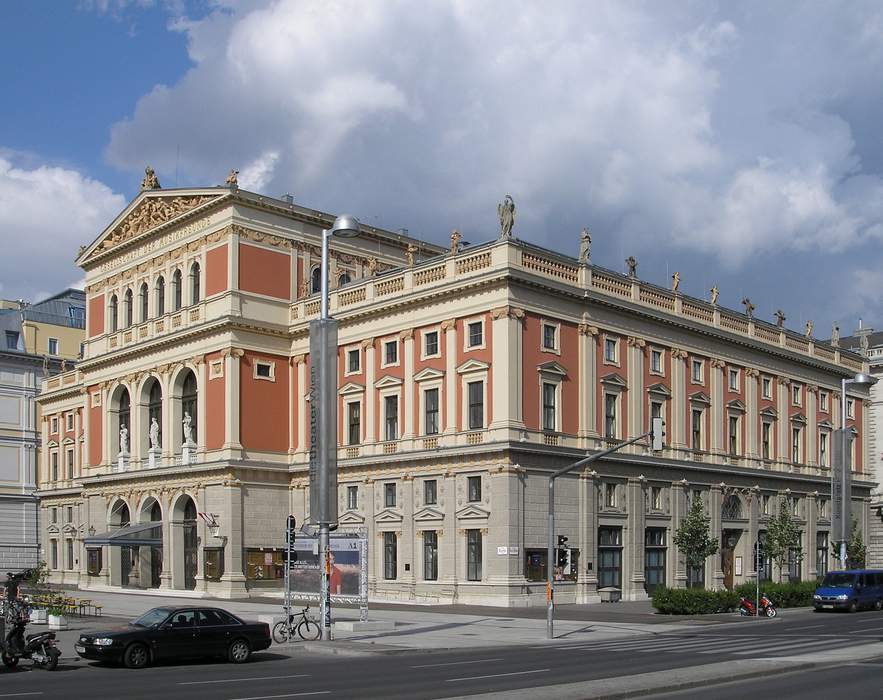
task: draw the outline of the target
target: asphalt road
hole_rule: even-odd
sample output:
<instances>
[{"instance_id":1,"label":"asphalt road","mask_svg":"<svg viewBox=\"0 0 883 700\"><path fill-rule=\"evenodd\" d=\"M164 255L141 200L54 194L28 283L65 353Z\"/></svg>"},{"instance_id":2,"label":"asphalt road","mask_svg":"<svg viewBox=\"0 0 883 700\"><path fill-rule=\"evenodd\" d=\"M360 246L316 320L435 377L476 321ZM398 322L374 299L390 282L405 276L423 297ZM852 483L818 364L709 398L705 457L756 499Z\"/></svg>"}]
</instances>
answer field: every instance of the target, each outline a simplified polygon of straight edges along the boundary
<instances>
[{"instance_id":1,"label":"asphalt road","mask_svg":"<svg viewBox=\"0 0 883 700\"><path fill-rule=\"evenodd\" d=\"M283 655L272 649L255 655L252 663L236 666L221 662L181 662L136 671L71 660L71 649L63 649L65 656L57 672L23 670L0 672L0 697L67 698L118 698L252 700L322 696L403 699L439 698L583 681L715 663L731 659L776 658L883 641L883 613L868 612L852 615L787 611L775 620L733 618L733 624L701 625L687 632L636 635L627 639L592 642L590 622L579 636L515 646L351 657L306 653L295 647ZM786 678L776 676L759 681L760 697L774 697L771 684L781 681L790 689ZM864 698L861 689L849 696L841 692L826 697ZM739 698L750 697L743 685L738 688Z\"/></svg>"}]
</instances>

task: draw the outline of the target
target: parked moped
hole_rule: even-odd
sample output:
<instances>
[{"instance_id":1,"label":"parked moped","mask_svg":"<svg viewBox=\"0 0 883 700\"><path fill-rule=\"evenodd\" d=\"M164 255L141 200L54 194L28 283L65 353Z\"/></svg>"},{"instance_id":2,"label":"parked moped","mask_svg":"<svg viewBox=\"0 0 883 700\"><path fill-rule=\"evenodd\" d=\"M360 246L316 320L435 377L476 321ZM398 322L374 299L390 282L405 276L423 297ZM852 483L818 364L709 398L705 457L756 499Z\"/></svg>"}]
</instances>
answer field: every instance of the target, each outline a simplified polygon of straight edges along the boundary
<instances>
[{"instance_id":1,"label":"parked moped","mask_svg":"<svg viewBox=\"0 0 883 700\"><path fill-rule=\"evenodd\" d=\"M29 571L17 574L7 574L7 598L2 603L2 615L0 615L0 659L7 668L14 668L22 658L32 660L34 665L51 671L57 667L61 653L55 642L55 632L49 631L25 636L26 625L30 622L30 609L27 603L18 599L18 588L21 580L27 577Z\"/></svg>"},{"instance_id":2,"label":"parked moped","mask_svg":"<svg viewBox=\"0 0 883 700\"><path fill-rule=\"evenodd\" d=\"M771 618L777 616L777 610L771 600L765 594L761 594L760 601L760 614ZM754 601L742 596L740 603L739 611L741 616L756 616L758 613Z\"/></svg>"}]
</instances>

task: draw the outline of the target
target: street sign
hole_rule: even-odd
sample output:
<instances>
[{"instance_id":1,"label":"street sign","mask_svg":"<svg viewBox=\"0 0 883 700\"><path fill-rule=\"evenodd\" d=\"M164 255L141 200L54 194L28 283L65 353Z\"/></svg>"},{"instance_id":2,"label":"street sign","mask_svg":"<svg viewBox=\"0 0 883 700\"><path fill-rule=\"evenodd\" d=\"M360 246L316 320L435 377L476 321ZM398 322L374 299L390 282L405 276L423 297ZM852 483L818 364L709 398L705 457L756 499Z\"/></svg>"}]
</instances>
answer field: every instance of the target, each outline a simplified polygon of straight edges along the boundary
<instances>
[{"instance_id":1,"label":"street sign","mask_svg":"<svg viewBox=\"0 0 883 700\"><path fill-rule=\"evenodd\" d=\"M332 524L338 521L337 468L337 386L338 340L337 323L333 318L310 321L310 378L311 382L310 405L310 517L312 522Z\"/></svg>"},{"instance_id":2,"label":"street sign","mask_svg":"<svg viewBox=\"0 0 883 700\"><path fill-rule=\"evenodd\" d=\"M838 430L834 432L832 463L831 526L832 539L836 542L848 539L851 522L851 431ZM846 448L844 452L843 445L844 435L846 435ZM843 461L844 455L846 461L844 466Z\"/></svg>"}]
</instances>

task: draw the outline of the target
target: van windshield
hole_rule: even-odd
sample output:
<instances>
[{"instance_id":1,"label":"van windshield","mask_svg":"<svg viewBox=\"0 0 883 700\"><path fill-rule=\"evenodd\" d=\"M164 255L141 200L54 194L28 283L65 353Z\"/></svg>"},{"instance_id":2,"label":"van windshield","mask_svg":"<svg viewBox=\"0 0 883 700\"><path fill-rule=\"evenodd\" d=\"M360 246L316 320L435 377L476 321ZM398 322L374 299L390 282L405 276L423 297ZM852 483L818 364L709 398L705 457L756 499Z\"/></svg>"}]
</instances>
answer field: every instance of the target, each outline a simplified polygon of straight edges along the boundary
<instances>
[{"instance_id":1,"label":"van windshield","mask_svg":"<svg viewBox=\"0 0 883 700\"><path fill-rule=\"evenodd\" d=\"M848 588L853 586L855 582L855 574L842 573L827 573L822 583L822 587L837 588Z\"/></svg>"}]
</instances>

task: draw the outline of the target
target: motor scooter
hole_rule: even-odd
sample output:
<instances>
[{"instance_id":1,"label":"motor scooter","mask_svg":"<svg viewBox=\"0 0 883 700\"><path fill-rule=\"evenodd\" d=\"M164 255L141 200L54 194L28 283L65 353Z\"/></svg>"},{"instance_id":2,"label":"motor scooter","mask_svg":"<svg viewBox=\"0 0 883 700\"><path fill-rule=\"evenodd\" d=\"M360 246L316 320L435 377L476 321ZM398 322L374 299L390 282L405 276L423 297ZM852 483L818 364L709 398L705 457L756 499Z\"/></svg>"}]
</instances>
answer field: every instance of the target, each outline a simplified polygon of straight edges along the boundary
<instances>
[{"instance_id":1,"label":"motor scooter","mask_svg":"<svg viewBox=\"0 0 883 700\"><path fill-rule=\"evenodd\" d=\"M0 618L0 659L6 668L14 668L22 658L32 660L35 666L51 671L57 667L61 653L55 642L56 636L53 630L25 636L26 625L30 622L30 609L26 602L17 599L19 582L27 576L28 571L17 574L7 574L7 599L1 602L3 609Z\"/></svg>"},{"instance_id":2,"label":"motor scooter","mask_svg":"<svg viewBox=\"0 0 883 700\"><path fill-rule=\"evenodd\" d=\"M761 594L760 601L760 614L771 618L777 616L777 610L772 602L765 594ZM739 611L741 616L756 616L758 613L753 600L743 597L740 600L740 606Z\"/></svg>"}]
</instances>

